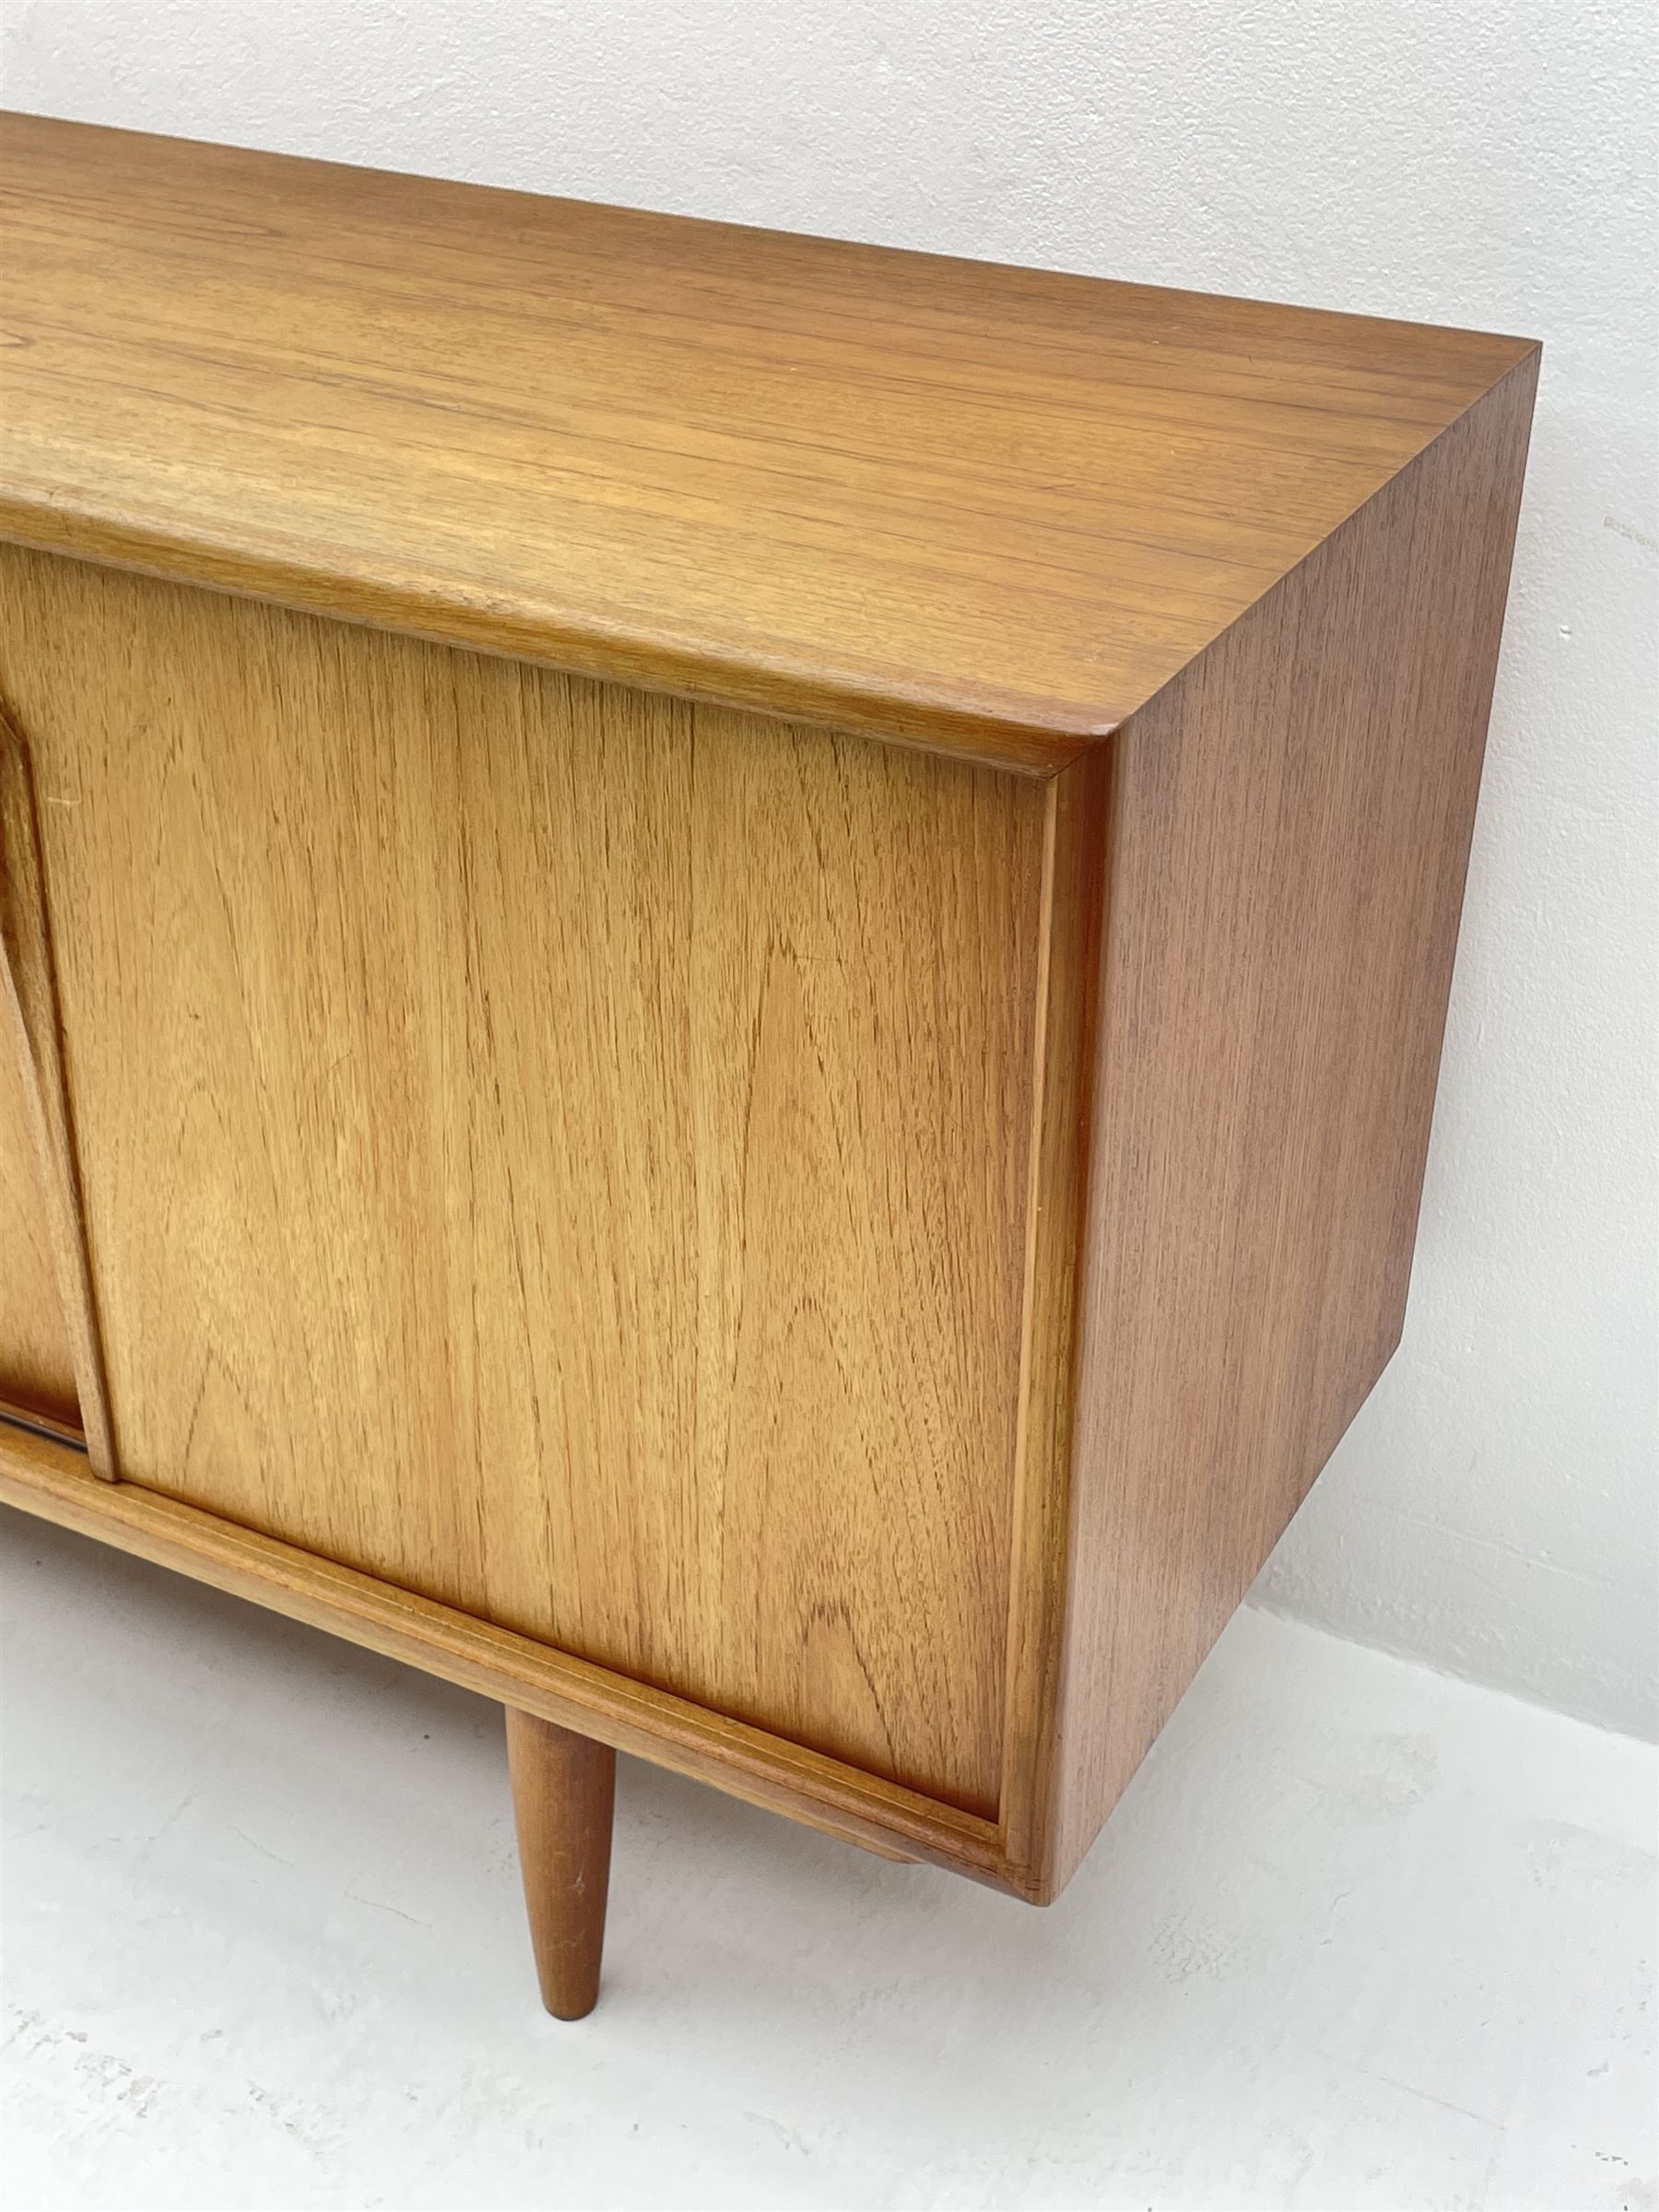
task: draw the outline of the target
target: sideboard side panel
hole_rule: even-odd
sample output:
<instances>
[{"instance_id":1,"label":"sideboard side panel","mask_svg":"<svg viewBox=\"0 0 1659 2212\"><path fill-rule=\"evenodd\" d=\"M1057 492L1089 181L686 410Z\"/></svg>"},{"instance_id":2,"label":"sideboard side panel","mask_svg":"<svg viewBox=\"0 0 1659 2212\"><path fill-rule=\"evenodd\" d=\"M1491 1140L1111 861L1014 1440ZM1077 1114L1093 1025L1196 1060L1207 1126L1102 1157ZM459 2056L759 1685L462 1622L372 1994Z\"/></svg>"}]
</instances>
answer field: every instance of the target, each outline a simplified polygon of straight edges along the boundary
<instances>
[{"instance_id":1,"label":"sideboard side panel","mask_svg":"<svg viewBox=\"0 0 1659 2212\"><path fill-rule=\"evenodd\" d=\"M1536 357L1513 371L1132 721L1115 741L1097 1049L1087 1271L1074 1465L1059 1818L1043 1895L1066 1880L1386 1362L1400 1335L1530 420Z\"/></svg>"},{"instance_id":2,"label":"sideboard side panel","mask_svg":"<svg viewBox=\"0 0 1659 2212\"><path fill-rule=\"evenodd\" d=\"M1044 791L1034 779L630 690L14 547L3 549L5 686L54 804L43 821L71 1095L122 1476L991 1818L998 1813Z\"/></svg>"}]
</instances>

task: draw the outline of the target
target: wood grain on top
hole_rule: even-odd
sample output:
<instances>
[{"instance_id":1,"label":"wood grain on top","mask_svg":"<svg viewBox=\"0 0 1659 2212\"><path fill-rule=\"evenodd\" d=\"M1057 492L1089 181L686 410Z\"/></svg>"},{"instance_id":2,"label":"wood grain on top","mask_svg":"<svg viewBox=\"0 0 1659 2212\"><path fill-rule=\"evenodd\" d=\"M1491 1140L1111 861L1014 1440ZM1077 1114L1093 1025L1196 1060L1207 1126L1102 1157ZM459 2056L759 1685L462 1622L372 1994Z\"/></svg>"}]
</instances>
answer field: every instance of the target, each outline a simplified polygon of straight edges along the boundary
<instances>
[{"instance_id":1,"label":"wood grain on top","mask_svg":"<svg viewBox=\"0 0 1659 2212\"><path fill-rule=\"evenodd\" d=\"M1527 352L1525 342L893 252L12 115L3 128L0 535L606 677L1043 769L1056 767L1124 721Z\"/></svg>"}]
</instances>

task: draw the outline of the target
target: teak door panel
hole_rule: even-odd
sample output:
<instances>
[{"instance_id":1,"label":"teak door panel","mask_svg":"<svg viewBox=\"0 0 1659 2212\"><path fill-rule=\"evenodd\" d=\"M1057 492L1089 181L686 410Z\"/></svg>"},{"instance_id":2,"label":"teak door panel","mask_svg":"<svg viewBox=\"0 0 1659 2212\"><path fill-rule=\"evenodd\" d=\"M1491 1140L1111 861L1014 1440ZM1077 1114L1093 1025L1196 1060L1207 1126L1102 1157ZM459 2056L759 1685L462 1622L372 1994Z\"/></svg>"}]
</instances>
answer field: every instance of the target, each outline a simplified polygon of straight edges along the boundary
<instances>
[{"instance_id":1,"label":"teak door panel","mask_svg":"<svg viewBox=\"0 0 1659 2212\"><path fill-rule=\"evenodd\" d=\"M41 785L49 904L75 924L58 935L66 1067L121 1474L978 1813L998 1808L1045 801L1040 783L982 768L589 681L7 547L5 686Z\"/></svg>"}]
</instances>

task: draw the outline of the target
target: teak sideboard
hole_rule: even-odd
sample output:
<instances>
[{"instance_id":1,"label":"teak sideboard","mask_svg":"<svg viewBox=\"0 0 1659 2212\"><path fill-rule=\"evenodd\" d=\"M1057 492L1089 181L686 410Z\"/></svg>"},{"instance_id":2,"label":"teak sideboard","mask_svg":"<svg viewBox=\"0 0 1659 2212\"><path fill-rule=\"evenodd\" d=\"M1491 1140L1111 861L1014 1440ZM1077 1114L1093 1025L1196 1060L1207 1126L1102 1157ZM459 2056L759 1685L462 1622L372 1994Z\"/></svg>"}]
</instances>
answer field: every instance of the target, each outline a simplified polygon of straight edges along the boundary
<instances>
[{"instance_id":1,"label":"teak sideboard","mask_svg":"<svg viewBox=\"0 0 1659 2212\"><path fill-rule=\"evenodd\" d=\"M16 116L4 124L0 328L0 1495L21 1506L500 1700L545 1999L576 2018L597 1991L616 1748L641 1754L872 1849L958 1869L1041 1903L1060 1891L1398 1340L1536 374L1533 343L875 249Z\"/></svg>"}]
</instances>

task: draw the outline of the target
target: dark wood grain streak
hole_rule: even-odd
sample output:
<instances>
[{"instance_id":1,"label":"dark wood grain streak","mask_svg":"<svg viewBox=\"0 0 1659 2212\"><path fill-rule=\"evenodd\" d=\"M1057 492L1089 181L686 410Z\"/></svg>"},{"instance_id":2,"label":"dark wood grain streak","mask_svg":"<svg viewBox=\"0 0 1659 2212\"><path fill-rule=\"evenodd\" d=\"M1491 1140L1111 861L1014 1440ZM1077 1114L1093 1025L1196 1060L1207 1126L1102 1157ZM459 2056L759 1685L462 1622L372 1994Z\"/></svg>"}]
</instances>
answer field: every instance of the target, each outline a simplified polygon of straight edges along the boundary
<instances>
[{"instance_id":1,"label":"dark wood grain streak","mask_svg":"<svg viewBox=\"0 0 1659 2212\"><path fill-rule=\"evenodd\" d=\"M29 1093L34 1076L15 1021L0 1019L0 1405L60 1425L78 1423L72 1351L60 1300Z\"/></svg>"},{"instance_id":2,"label":"dark wood grain streak","mask_svg":"<svg viewBox=\"0 0 1659 2212\"><path fill-rule=\"evenodd\" d=\"M45 1228L57 1294L19 1335L0 1344L0 1368L17 1371L17 1347L60 1326L74 1387L73 1402L65 1400L62 1376L48 1370L48 1390L18 1393L19 1410L42 1414L52 1422L78 1424L94 1472L111 1481L117 1472L98 1314L86 1241L81 1183L63 1059L58 982L41 857L41 830L31 763L19 732L0 712L0 1028L10 1033L0 1041L18 1071L29 1154L10 1154L2 1171L9 1181L27 1173L25 1159L32 1159L40 1219ZM15 1124L0 1131L10 1144L18 1135ZM20 1268L29 1255L19 1250Z\"/></svg>"}]
</instances>

